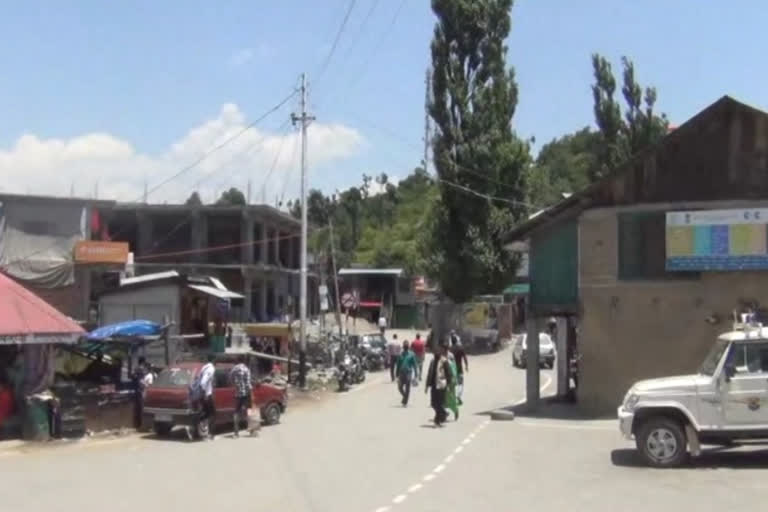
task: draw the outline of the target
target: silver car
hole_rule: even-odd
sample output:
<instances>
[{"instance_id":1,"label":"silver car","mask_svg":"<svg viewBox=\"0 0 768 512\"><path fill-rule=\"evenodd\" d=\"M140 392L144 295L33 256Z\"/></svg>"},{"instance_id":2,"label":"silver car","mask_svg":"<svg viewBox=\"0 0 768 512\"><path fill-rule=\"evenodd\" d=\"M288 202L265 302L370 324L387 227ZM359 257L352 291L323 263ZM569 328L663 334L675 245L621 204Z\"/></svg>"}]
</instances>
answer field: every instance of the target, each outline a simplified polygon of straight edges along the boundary
<instances>
[{"instance_id":1,"label":"silver car","mask_svg":"<svg viewBox=\"0 0 768 512\"><path fill-rule=\"evenodd\" d=\"M548 333L539 332L539 367L545 366L550 369L554 368L554 364L556 357L556 350L555 345ZM527 345L526 341L527 335L525 333L517 337L512 350L512 365L518 368L525 368L527 364Z\"/></svg>"}]
</instances>

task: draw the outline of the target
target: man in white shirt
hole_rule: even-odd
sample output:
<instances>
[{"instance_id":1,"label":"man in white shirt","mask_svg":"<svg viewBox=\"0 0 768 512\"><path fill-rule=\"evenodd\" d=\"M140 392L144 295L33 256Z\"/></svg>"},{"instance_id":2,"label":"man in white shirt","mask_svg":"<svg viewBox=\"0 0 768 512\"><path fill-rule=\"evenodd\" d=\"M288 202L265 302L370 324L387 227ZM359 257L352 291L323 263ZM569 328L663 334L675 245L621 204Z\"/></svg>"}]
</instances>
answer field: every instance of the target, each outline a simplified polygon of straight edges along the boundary
<instances>
[{"instance_id":1,"label":"man in white shirt","mask_svg":"<svg viewBox=\"0 0 768 512\"><path fill-rule=\"evenodd\" d=\"M378 325L380 329L381 334L384 335L386 330L387 324L387 320L385 316L381 314L378 321Z\"/></svg>"},{"instance_id":2,"label":"man in white shirt","mask_svg":"<svg viewBox=\"0 0 768 512\"><path fill-rule=\"evenodd\" d=\"M214 354L209 354L208 361L201 369L199 380L199 386L201 394L202 404L202 413L200 421L208 420L208 440L215 440L214 430L215 428L215 420L216 412L213 394L215 368L213 363L215 359Z\"/></svg>"}]
</instances>

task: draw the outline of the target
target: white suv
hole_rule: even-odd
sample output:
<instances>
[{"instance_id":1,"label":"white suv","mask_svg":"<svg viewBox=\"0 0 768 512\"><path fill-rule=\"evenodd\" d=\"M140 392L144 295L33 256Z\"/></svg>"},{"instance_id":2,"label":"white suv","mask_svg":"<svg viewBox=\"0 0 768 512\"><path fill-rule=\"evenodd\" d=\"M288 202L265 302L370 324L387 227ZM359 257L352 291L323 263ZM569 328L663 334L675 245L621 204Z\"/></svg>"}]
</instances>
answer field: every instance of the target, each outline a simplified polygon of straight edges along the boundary
<instances>
[{"instance_id":1,"label":"white suv","mask_svg":"<svg viewBox=\"0 0 768 512\"><path fill-rule=\"evenodd\" d=\"M729 445L736 439L768 439L768 329L759 324L753 325L736 324L733 331L720 335L697 374L640 381L631 387L618 411L621 432L628 439L635 439L638 451L648 464L657 467L669 467L682 464L690 453L695 456L700 454L700 444Z\"/></svg>"}]
</instances>

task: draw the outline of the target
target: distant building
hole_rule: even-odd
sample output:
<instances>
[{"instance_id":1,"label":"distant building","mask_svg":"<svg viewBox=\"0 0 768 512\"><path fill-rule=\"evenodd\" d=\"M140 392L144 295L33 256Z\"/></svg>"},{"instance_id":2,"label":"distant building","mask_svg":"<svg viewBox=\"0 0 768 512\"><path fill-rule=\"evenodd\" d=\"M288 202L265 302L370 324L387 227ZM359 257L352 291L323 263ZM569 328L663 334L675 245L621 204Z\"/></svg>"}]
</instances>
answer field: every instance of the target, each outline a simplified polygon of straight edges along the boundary
<instances>
[{"instance_id":1,"label":"distant building","mask_svg":"<svg viewBox=\"0 0 768 512\"><path fill-rule=\"evenodd\" d=\"M631 384L640 379L695 372L718 334L729 329L732 311L745 303L768 307L768 115L725 96L664 137L655 147L648 148L590 187L567 198L515 228L508 242L530 240L530 279L529 312L541 323L554 316L567 322L568 353L577 348L581 355L578 403L591 413L612 413Z\"/></svg>"},{"instance_id":2,"label":"distant building","mask_svg":"<svg viewBox=\"0 0 768 512\"><path fill-rule=\"evenodd\" d=\"M377 269L373 268L344 268L339 270L340 288L342 295L342 309L354 309L358 315L375 323L381 314L386 317L390 326L407 328L414 327L416 320L416 312L413 280L405 274L404 269L394 268ZM345 307L345 296L354 298L354 306L350 308Z\"/></svg>"}]
</instances>

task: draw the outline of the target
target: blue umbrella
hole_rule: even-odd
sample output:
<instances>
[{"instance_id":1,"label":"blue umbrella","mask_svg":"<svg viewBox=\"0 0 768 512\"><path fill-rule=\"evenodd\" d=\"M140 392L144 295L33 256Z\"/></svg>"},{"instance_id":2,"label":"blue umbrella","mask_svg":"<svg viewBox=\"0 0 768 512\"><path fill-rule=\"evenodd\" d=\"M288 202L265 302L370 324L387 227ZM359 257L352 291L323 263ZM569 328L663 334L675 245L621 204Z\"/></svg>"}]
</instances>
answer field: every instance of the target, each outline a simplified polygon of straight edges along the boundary
<instances>
[{"instance_id":1,"label":"blue umbrella","mask_svg":"<svg viewBox=\"0 0 768 512\"><path fill-rule=\"evenodd\" d=\"M162 326L160 324L146 320L134 320L103 326L94 330L88 334L87 339L91 341L101 341L113 338L127 338L147 336L156 336L160 334L162 330Z\"/></svg>"}]
</instances>

